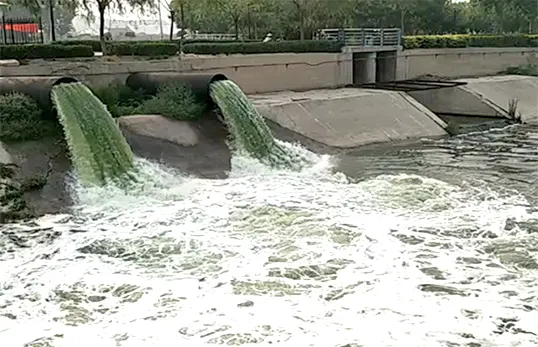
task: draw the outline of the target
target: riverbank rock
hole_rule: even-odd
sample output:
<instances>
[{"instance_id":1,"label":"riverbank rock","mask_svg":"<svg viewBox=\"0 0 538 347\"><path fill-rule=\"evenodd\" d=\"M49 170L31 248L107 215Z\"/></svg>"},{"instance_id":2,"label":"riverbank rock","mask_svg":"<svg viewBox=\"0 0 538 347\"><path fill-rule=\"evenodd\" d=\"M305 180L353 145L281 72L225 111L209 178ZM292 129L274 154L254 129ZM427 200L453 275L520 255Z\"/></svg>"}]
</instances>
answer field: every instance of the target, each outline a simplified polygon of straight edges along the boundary
<instances>
[{"instance_id":1,"label":"riverbank rock","mask_svg":"<svg viewBox=\"0 0 538 347\"><path fill-rule=\"evenodd\" d=\"M20 66L20 62L18 60L12 59L2 59L4 60L0 60L0 67L13 67Z\"/></svg>"},{"instance_id":2,"label":"riverbank rock","mask_svg":"<svg viewBox=\"0 0 538 347\"><path fill-rule=\"evenodd\" d=\"M18 189L26 210L26 216L37 216L66 211L72 204L72 199L68 189L67 179L71 166L64 140L56 138L50 138L37 141L29 141L5 144L2 148L10 157L14 165L15 173L11 184Z\"/></svg>"},{"instance_id":3,"label":"riverbank rock","mask_svg":"<svg viewBox=\"0 0 538 347\"><path fill-rule=\"evenodd\" d=\"M199 137L197 132L190 123L183 121L176 121L160 115L135 115L131 116L120 117L119 120L120 127L128 131L139 135L167 141L183 146L193 146L197 145L199 141Z\"/></svg>"},{"instance_id":4,"label":"riverbank rock","mask_svg":"<svg viewBox=\"0 0 538 347\"><path fill-rule=\"evenodd\" d=\"M226 142L228 132L223 124L211 112L200 119L195 121L179 121L156 115L140 115L119 117L119 126L135 154L141 157L162 163L170 167L175 168L184 173L209 178L225 178L230 169L231 154Z\"/></svg>"}]
</instances>

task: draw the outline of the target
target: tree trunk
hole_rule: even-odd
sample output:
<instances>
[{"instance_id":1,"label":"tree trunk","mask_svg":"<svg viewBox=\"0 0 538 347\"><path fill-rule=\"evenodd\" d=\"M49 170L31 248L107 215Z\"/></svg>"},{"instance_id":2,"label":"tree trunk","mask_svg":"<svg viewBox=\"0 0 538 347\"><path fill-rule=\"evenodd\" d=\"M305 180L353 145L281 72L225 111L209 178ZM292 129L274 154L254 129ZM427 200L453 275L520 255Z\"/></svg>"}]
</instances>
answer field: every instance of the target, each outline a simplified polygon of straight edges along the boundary
<instances>
[{"instance_id":1,"label":"tree trunk","mask_svg":"<svg viewBox=\"0 0 538 347\"><path fill-rule=\"evenodd\" d=\"M403 9L401 9L400 18L400 22L401 34L404 35L405 33L405 19L406 11Z\"/></svg>"},{"instance_id":2,"label":"tree trunk","mask_svg":"<svg viewBox=\"0 0 538 347\"><path fill-rule=\"evenodd\" d=\"M99 8L99 35L101 46L103 56L107 55L107 52L105 38L105 8Z\"/></svg>"},{"instance_id":3,"label":"tree trunk","mask_svg":"<svg viewBox=\"0 0 538 347\"><path fill-rule=\"evenodd\" d=\"M238 40L239 38L239 17L235 17L234 19L234 23L235 39Z\"/></svg>"},{"instance_id":4,"label":"tree trunk","mask_svg":"<svg viewBox=\"0 0 538 347\"><path fill-rule=\"evenodd\" d=\"M170 16L171 22L169 36L169 40L172 41L174 37L173 32L174 34L174 29L175 15L175 11L173 10L170 11ZM181 47L180 48L181 50Z\"/></svg>"},{"instance_id":5,"label":"tree trunk","mask_svg":"<svg viewBox=\"0 0 538 347\"><path fill-rule=\"evenodd\" d=\"M302 12L301 14L300 12L299 17L300 40L305 40L305 33L304 20L304 16Z\"/></svg>"}]
</instances>

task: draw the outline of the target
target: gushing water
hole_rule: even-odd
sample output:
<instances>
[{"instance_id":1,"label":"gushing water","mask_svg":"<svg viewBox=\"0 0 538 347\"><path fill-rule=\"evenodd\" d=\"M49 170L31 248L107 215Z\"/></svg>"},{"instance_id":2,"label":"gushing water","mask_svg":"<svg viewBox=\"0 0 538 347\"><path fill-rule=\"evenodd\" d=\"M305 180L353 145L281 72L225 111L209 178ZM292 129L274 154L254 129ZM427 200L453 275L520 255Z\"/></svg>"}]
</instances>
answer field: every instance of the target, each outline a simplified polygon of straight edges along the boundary
<instances>
[{"instance_id":1,"label":"gushing water","mask_svg":"<svg viewBox=\"0 0 538 347\"><path fill-rule=\"evenodd\" d=\"M111 180L121 178L128 174L133 167L133 155L129 146L105 105L82 83L71 83L54 86L52 93L52 100L58 112L60 123L62 124L70 152L73 164L82 183L102 185Z\"/></svg>"},{"instance_id":2,"label":"gushing water","mask_svg":"<svg viewBox=\"0 0 538 347\"><path fill-rule=\"evenodd\" d=\"M314 159L308 152L302 151L296 151L286 143L275 139L271 133L263 118L258 112L252 103L236 83L229 80L213 82L210 87L210 93L212 98L219 107L223 115L233 140L234 150L240 155L248 155L261 161L273 167L299 170L312 164Z\"/></svg>"},{"instance_id":3,"label":"gushing water","mask_svg":"<svg viewBox=\"0 0 538 347\"><path fill-rule=\"evenodd\" d=\"M346 346L440 347L445 346L534 346L538 341L536 328L538 283L536 258L538 239L523 226L537 216L528 209L529 201L517 192L463 181L456 185L423 176L402 174L376 176L351 184L344 175L331 173L331 159L317 157L317 165L299 172L272 169L251 158L235 156L229 180L210 180L191 178L142 160L135 161L139 178L130 192L112 187L72 187L80 200L73 215L48 216L27 224L2 226L0 236L0 347L43 346L167 346L175 343L187 346L228 345L341 347Z\"/></svg>"}]
</instances>

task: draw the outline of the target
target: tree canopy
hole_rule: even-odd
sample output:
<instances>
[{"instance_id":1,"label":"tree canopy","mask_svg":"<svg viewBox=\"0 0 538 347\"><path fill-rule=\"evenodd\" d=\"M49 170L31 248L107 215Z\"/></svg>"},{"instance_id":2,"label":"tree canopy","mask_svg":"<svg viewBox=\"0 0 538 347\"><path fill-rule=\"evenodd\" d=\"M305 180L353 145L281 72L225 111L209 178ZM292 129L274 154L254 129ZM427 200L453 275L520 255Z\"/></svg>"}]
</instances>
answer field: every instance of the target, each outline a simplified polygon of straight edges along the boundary
<instances>
[{"instance_id":1,"label":"tree canopy","mask_svg":"<svg viewBox=\"0 0 538 347\"><path fill-rule=\"evenodd\" d=\"M470 0L462 2L455 2L450 0L273 0L173 0L172 5L178 7L179 2L184 4L186 28L208 33L232 33L250 38L261 38L268 32L289 39L310 38L317 29L352 27L362 28L375 27L391 27L402 28L406 34L431 34L454 33L504 33L519 32L538 33L538 0Z\"/></svg>"}]
</instances>

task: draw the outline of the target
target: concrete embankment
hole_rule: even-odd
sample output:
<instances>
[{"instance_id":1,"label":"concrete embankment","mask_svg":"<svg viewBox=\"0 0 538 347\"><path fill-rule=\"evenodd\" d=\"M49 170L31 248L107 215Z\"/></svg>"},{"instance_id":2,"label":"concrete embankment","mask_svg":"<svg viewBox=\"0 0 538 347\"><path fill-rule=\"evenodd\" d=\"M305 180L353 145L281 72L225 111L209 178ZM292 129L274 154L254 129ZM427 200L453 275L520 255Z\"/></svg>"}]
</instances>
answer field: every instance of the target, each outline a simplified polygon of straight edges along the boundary
<instances>
[{"instance_id":1,"label":"concrete embankment","mask_svg":"<svg viewBox=\"0 0 538 347\"><path fill-rule=\"evenodd\" d=\"M452 88L409 92L411 96L437 114L451 114L480 117L509 118L509 106L512 101L517 101L516 117L520 115L522 123L538 124L538 77L526 76L510 76L503 76L486 77L457 80L468 84Z\"/></svg>"},{"instance_id":2,"label":"concrete embankment","mask_svg":"<svg viewBox=\"0 0 538 347\"><path fill-rule=\"evenodd\" d=\"M264 116L278 124L308 138L315 140L329 146L341 148L351 148L374 143L397 141L415 138L442 136L446 134L445 130L446 124L431 111L403 92L398 92L352 88L332 90L318 90L306 92L284 92L254 95L250 96L257 108Z\"/></svg>"}]
</instances>

